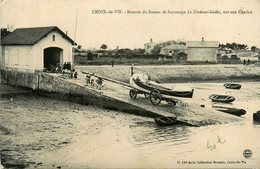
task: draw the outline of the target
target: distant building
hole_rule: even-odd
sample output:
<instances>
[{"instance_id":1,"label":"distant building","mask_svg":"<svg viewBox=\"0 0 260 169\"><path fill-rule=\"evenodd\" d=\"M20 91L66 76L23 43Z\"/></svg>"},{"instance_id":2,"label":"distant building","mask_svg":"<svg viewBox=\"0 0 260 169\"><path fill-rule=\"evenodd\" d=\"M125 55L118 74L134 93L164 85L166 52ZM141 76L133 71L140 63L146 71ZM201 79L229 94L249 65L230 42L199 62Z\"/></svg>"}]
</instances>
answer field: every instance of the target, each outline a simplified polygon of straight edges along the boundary
<instances>
[{"instance_id":1,"label":"distant building","mask_svg":"<svg viewBox=\"0 0 260 169\"><path fill-rule=\"evenodd\" d=\"M1 67L5 69L12 69L20 71L30 72L34 72L36 70L43 70L44 68L49 69L58 65L62 67L65 62L69 62L73 65L72 48L76 43L57 27L53 26L54 27L45 27L29 28L25 28L17 29L3 39L1 43L2 49Z\"/></svg>"},{"instance_id":2,"label":"distant building","mask_svg":"<svg viewBox=\"0 0 260 169\"><path fill-rule=\"evenodd\" d=\"M156 44L154 43L153 42L152 38L151 38L149 43L144 44L145 54L151 54L151 52L154 48Z\"/></svg>"},{"instance_id":3,"label":"distant building","mask_svg":"<svg viewBox=\"0 0 260 169\"><path fill-rule=\"evenodd\" d=\"M257 52L260 56L260 49L258 48L254 51Z\"/></svg>"},{"instance_id":4,"label":"distant building","mask_svg":"<svg viewBox=\"0 0 260 169\"><path fill-rule=\"evenodd\" d=\"M211 62L217 62L217 57L219 42L217 41L204 41L204 38L202 38L202 41L188 41L187 44L187 61L194 61Z\"/></svg>"},{"instance_id":5,"label":"distant building","mask_svg":"<svg viewBox=\"0 0 260 169\"><path fill-rule=\"evenodd\" d=\"M181 52L182 52L186 53L187 51L187 47L185 45L177 44L173 44L162 48L160 52L161 56L162 55L172 56L173 54L177 54Z\"/></svg>"},{"instance_id":6,"label":"distant building","mask_svg":"<svg viewBox=\"0 0 260 169\"><path fill-rule=\"evenodd\" d=\"M225 53L228 54L233 53L233 50L228 48L224 48Z\"/></svg>"}]
</instances>

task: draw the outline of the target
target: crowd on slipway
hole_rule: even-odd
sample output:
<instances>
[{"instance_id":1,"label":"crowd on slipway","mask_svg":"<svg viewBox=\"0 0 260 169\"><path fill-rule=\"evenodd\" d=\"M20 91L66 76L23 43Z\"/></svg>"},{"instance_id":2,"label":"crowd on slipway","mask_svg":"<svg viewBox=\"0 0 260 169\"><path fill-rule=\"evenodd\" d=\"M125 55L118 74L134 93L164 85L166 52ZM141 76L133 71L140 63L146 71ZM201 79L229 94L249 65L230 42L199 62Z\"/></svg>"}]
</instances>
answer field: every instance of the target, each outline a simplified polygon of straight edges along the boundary
<instances>
[{"instance_id":1,"label":"crowd on slipway","mask_svg":"<svg viewBox=\"0 0 260 169\"><path fill-rule=\"evenodd\" d=\"M58 65L54 68L50 70L52 70L51 73L57 73L57 74L61 73L63 78L72 78L70 79L77 78L78 76L78 72L72 67L70 62L66 62L64 63L62 69L60 65ZM44 72L48 72L46 68L45 67Z\"/></svg>"},{"instance_id":2,"label":"crowd on slipway","mask_svg":"<svg viewBox=\"0 0 260 169\"><path fill-rule=\"evenodd\" d=\"M63 66L62 72L62 76L65 76L66 78L66 76L72 79L73 78L77 78L78 74L77 71L75 71L74 67L73 69L70 62L68 63L65 62ZM58 73L58 70L57 71Z\"/></svg>"},{"instance_id":3,"label":"crowd on slipway","mask_svg":"<svg viewBox=\"0 0 260 169\"><path fill-rule=\"evenodd\" d=\"M103 83L104 79L100 77L95 76L94 73L86 73L86 79L85 77L86 82L85 86L91 86L100 90L103 89L107 88L106 87L106 84Z\"/></svg>"},{"instance_id":4,"label":"crowd on slipway","mask_svg":"<svg viewBox=\"0 0 260 169\"><path fill-rule=\"evenodd\" d=\"M57 74L61 73L61 76L59 77L64 78L77 79L78 77L78 73L71 64L70 62L65 62L62 68L58 65L53 69L52 73L57 73ZM86 73L86 79L85 77L86 82L85 86L90 86L99 89L99 90L107 88L106 87L106 85L102 82L104 81L103 78L95 76L94 73ZM48 72L46 69L45 72Z\"/></svg>"}]
</instances>

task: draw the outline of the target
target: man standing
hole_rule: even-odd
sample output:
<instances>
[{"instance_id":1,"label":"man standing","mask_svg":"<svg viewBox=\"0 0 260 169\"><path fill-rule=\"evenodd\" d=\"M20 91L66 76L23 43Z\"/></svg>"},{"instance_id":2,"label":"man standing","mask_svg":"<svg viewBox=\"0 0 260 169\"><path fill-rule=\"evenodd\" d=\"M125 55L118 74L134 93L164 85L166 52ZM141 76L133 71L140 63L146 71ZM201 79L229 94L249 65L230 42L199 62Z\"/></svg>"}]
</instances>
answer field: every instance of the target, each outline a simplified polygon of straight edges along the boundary
<instances>
[{"instance_id":1,"label":"man standing","mask_svg":"<svg viewBox=\"0 0 260 169\"><path fill-rule=\"evenodd\" d=\"M112 60L112 67L114 67L114 60Z\"/></svg>"}]
</instances>

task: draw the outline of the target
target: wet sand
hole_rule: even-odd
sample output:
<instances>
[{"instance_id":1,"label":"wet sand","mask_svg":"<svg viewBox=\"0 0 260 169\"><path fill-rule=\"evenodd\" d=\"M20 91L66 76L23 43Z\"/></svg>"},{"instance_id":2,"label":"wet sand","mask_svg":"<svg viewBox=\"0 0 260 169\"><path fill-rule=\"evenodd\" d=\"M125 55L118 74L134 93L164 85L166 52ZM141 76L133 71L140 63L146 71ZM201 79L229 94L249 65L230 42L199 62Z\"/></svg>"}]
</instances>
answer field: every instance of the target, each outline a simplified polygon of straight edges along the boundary
<instances>
[{"instance_id":1,"label":"wet sand","mask_svg":"<svg viewBox=\"0 0 260 169\"><path fill-rule=\"evenodd\" d=\"M133 115L121 114L115 111L107 110L91 106L85 106L73 103L61 101L44 97L38 96L34 94L19 95L2 97L0 101L0 117L1 121L0 128L0 134L1 140L0 149L2 165L11 168L37 167L46 168L67 167L71 168L73 166L63 166L63 164L57 163L49 164L44 157L44 155L54 152L61 148L71 146L74 139L81 140L81 137L88 137L97 134L103 130L108 126L120 124L143 119L149 119L142 117L137 117ZM58 158L60 162L62 158L62 153Z\"/></svg>"}]
</instances>

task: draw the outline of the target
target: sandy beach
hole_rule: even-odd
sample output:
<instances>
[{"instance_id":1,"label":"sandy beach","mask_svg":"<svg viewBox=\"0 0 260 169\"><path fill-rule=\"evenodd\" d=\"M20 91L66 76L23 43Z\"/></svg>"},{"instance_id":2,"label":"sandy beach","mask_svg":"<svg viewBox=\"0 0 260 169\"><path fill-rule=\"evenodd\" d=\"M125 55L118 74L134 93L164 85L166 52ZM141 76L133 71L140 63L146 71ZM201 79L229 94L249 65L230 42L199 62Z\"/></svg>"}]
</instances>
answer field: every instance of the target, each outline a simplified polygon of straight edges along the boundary
<instances>
[{"instance_id":1,"label":"sandy beach","mask_svg":"<svg viewBox=\"0 0 260 169\"><path fill-rule=\"evenodd\" d=\"M123 119L127 119L126 123L137 120L134 115L121 114L115 111L107 110L91 106L85 106L73 103L61 101L32 94L26 94L20 95L1 97L0 104L0 116L1 122L0 126L1 148L0 147L2 165L8 168L22 168L30 166L31 167L39 167L50 168L62 166L62 164L52 164L52 166L46 166L47 160L40 161L39 157L44 157L42 155L70 145L74 137L81 137L94 135L103 130L106 126L112 122L116 125L118 121L122 121ZM102 118L111 119L108 121L103 121Z\"/></svg>"}]
</instances>

